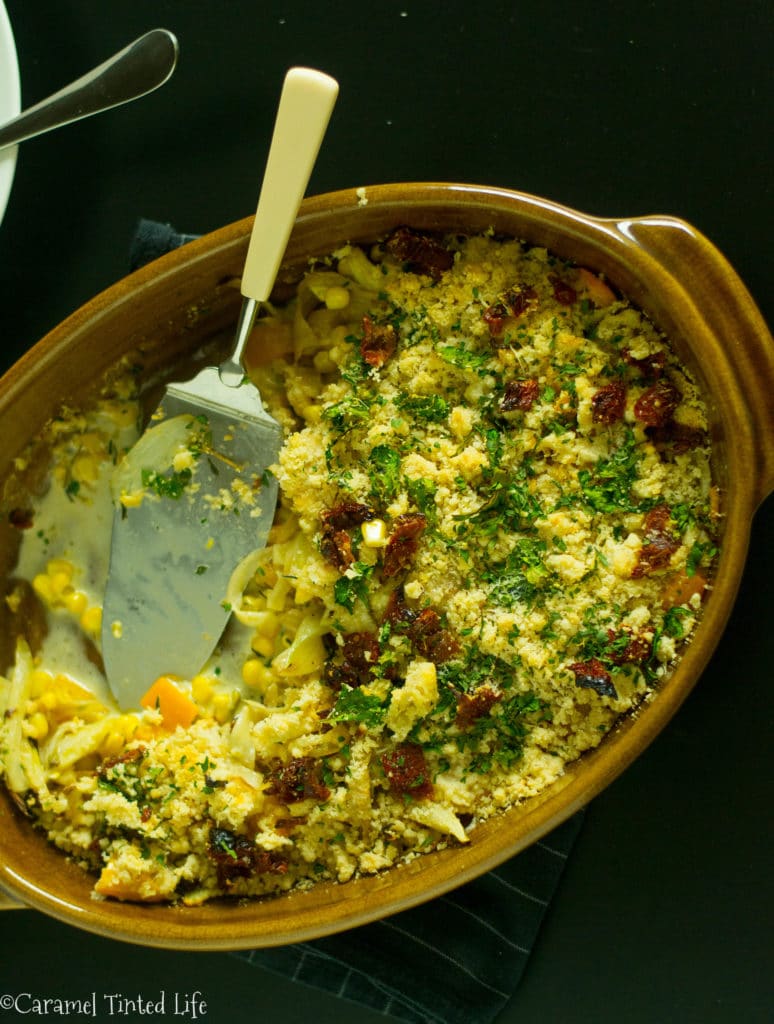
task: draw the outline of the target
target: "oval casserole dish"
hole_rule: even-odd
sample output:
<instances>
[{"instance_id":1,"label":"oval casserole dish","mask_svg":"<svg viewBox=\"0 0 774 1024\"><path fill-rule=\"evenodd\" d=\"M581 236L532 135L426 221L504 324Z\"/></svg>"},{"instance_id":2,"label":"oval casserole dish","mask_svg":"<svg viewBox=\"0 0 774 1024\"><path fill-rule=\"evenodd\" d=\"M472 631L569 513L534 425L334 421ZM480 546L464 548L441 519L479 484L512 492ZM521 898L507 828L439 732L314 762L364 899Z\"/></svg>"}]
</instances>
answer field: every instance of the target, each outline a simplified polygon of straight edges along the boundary
<instances>
[{"instance_id":1,"label":"oval casserole dish","mask_svg":"<svg viewBox=\"0 0 774 1024\"><path fill-rule=\"evenodd\" d=\"M91 895L93 879L65 859L17 812L4 789L0 797L0 886L22 902L66 922L107 937L167 948L221 950L269 946L308 940L395 913L439 895L491 869L544 835L584 805L624 770L669 721L696 682L716 646L731 611L744 566L753 514L774 483L774 343L751 297L725 258L691 225L668 216L601 220L529 195L488 187L448 184L397 184L342 191L304 200L286 256L287 267L304 265L308 256L324 255L346 242L371 242L399 225L442 232L476 233L490 229L546 248L601 273L660 327L703 387L711 417L715 479L722 491L722 548L716 576L698 628L676 671L651 703L619 723L597 748L568 766L563 777L540 796L491 819L476 829L468 846L433 853L381 875L253 903L215 902L193 908L97 901ZM81 308L35 346L0 380L0 435L6 439L0 458L0 479L7 479L16 457L64 401L77 401L121 356L140 348L147 374L157 375L216 336L232 332L241 298L234 285L244 261L252 218L247 218L193 241L125 278ZM5 519L0 527L0 567L5 575L14 567L17 538ZM11 659L6 626L0 615L0 647L4 671Z\"/></svg>"}]
</instances>

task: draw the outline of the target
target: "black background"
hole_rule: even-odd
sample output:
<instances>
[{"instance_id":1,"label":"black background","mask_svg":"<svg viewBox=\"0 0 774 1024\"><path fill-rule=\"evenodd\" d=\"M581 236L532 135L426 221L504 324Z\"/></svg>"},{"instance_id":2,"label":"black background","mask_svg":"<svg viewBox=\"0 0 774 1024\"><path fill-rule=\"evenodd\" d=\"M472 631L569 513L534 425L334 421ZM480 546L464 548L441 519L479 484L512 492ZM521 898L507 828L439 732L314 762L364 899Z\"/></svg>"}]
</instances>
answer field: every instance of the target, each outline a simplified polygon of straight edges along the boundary
<instances>
[{"instance_id":1,"label":"black background","mask_svg":"<svg viewBox=\"0 0 774 1024\"><path fill-rule=\"evenodd\" d=\"M771 281L772 191L772 5L766 0L535 2L274 2L251 0L5 0L19 51L24 106L36 102L154 26L168 27L180 37L181 59L174 77L162 90L131 105L23 144L6 217L0 227L0 357L5 367L66 315L126 273L130 239L139 216L168 220L183 232L206 232L254 211L282 76L291 64L309 64L337 76L342 90L309 191L409 180L455 180L517 188L599 215L673 214L686 218L713 240L738 269L771 325L774 315ZM594 801L521 985L498 1023L703 1024L771 1021L774 1004L772 841L772 501L755 519L748 564L735 612L710 667L671 725L626 773ZM234 1024L261 1019L282 1024L369 1024L385 1018L273 976L223 954L189 954L137 948L83 934L30 910L1 914L0 989L74 998L85 990L153 993L200 990L208 1003L207 1020Z\"/></svg>"}]
</instances>

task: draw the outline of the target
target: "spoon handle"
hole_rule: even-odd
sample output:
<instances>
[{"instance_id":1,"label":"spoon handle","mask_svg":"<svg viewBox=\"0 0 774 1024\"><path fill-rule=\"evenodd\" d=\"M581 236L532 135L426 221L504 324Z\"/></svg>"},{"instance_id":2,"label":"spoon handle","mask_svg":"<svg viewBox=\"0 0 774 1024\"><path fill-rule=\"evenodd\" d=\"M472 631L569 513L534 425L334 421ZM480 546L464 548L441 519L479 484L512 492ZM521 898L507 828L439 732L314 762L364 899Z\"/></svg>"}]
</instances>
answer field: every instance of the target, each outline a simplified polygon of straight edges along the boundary
<instances>
[{"instance_id":1,"label":"spoon handle","mask_svg":"<svg viewBox=\"0 0 774 1024\"><path fill-rule=\"evenodd\" d=\"M153 29L88 73L19 115L0 128L0 149L19 143L32 137L122 104L149 93L167 81L174 70L178 55L178 45L176 37L166 29Z\"/></svg>"}]
</instances>

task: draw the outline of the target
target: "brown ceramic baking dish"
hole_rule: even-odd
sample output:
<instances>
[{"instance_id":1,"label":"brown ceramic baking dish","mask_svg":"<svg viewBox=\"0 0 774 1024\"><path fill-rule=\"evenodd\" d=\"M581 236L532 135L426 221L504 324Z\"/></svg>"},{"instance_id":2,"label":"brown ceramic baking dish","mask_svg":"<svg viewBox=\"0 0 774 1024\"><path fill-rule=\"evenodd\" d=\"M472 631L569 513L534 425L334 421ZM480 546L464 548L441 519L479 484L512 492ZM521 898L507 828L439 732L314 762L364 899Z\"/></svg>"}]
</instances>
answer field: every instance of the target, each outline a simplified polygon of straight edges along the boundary
<instances>
[{"instance_id":1,"label":"brown ceramic baking dish","mask_svg":"<svg viewBox=\"0 0 774 1024\"><path fill-rule=\"evenodd\" d=\"M426 901L490 869L532 843L591 800L647 746L672 717L701 674L729 617L744 565L752 516L758 504L774 487L774 342L746 289L724 257L692 226L667 216L600 220L528 195L488 187L448 184L398 184L343 191L304 201L285 261L292 268L345 242L370 242L396 226L468 233L490 229L543 246L606 275L612 284L650 315L703 383L711 411L716 479L723 494L723 538L716 579L699 628L678 669L651 704L620 723L598 748L569 767L562 779L543 795L479 826L469 846L437 852L381 875L261 902L208 904L197 909L94 901L91 895L92 880L46 843L17 812L5 793L0 798L0 885L16 899L71 924L114 938L170 948L233 949L292 943L352 927ZM124 279L79 310L35 346L0 382L0 480L10 476L14 458L64 400L79 397L124 354L139 349L148 376L157 376L220 335L229 341L240 299L234 283L243 265L251 222L248 218L198 239ZM0 571L8 573L15 558L14 532L4 513L0 536ZM8 642L0 640L4 669L9 661Z\"/></svg>"}]
</instances>

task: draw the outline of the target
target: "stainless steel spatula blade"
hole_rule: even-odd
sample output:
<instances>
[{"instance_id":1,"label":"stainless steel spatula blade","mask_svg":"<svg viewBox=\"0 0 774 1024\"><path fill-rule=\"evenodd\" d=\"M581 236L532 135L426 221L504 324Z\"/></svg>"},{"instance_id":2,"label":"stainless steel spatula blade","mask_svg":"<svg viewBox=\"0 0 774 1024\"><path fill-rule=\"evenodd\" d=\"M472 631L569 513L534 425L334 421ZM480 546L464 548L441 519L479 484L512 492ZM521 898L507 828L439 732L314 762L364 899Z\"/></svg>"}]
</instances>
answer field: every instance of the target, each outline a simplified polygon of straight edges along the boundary
<instances>
[{"instance_id":1,"label":"stainless steel spatula blade","mask_svg":"<svg viewBox=\"0 0 774 1024\"><path fill-rule=\"evenodd\" d=\"M114 481L115 512L108 580L103 604L102 655L110 688L122 709L135 708L160 674L190 679L204 667L220 638L230 613L227 597L233 574L243 560L266 543L277 499L277 482L267 470L278 459L281 443L280 427L264 410L257 389L245 379L241 356L260 302L268 300L338 92L337 83L327 75L307 68L293 68L285 79L242 279L243 305L232 356L219 367L206 368L190 381L169 386L154 422L116 469Z\"/></svg>"},{"instance_id":2,"label":"stainless steel spatula blade","mask_svg":"<svg viewBox=\"0 0 774 1024\"><path fill-rule=\"evenodd\" d=\"M221 382L217 367L207 368L189 383L170 387L159 410L165 418L144 436L145 443L154 443L154 432L166 431L169 436L169 466L162 468L157 447L152 458L157 470L137 464L140 490L124 492L128 505L119 504L114 517L109 578L103 609L103 659L112 690L122 707L134 706L158 675L171 674L190 679L202 668L216 645L229 618L228 587L235 569L249 553L264 546L272 523L277 494L277 482L267 470L277 460L282 440L280 426L264 412L256 389L247 383L236 393ZM191 467L175 472L173 458L178 464L187 439L196 454L182 459Z\"/></svg>"}]
</instances>

